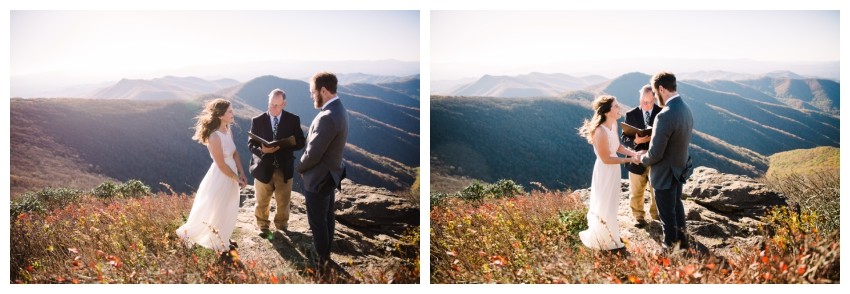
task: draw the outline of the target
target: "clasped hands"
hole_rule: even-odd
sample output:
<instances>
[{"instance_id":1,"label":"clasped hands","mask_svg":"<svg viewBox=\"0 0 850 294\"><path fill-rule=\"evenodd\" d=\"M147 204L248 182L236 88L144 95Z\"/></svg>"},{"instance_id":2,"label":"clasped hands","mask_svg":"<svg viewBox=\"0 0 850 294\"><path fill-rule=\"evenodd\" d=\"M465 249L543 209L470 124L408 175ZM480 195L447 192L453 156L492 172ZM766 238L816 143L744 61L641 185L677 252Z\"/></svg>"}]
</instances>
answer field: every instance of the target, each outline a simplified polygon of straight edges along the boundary
<instances>
[{"instance_id":1,"label":"clasped hands","mask_svg":"<svg viewBox=\"0 0 850 294\"><path fill-rule=\"evenodd\" d=\"M237 181L240 187L241 188L239 189L244 188L247 186L247 179L245 175L244 174L240 174L235 177L232 178Z\"/></svg>"},{"instance_id":2,"label":"clasped hands","mask_svg":"<svg viewBox=\"0 0 850 294\"><path fill-rule=\"evenodd\" d=\"M642 164L640 160L640 157L647 152L645 151L647 150L644 150L640 151L636 151L632 157L628 158L628 162L637 165Z\"/></svg>"}]
</instances>

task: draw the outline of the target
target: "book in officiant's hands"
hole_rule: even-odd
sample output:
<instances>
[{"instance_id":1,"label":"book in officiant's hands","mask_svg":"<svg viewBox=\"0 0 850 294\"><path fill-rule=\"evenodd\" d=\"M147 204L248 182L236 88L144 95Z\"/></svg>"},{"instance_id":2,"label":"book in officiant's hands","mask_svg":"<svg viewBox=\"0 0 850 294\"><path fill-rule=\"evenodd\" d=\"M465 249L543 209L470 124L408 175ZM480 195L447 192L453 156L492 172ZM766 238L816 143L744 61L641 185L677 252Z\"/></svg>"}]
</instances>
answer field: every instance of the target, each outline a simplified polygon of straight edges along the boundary
<instances>
[{"instance_id":1,"label":"book in officiant's hands","mask_svg":"<svg viewBox=\"0 0 850 294\"><path fill-rule=\"evenodd\" d=\"M620 122L620 125L623 131L623 134L629 136L633 136L636 134L640 135L641 137L646 136L648 136L652 134L652 127L648 127L645 129L638 128L625 123L626 122Z\"/></svg>"},{"instance_id":2,"label":"book in officiant's hands","mask_svg":"<svg viewBox=\"0 0 850 294\"><path fill-rule=\"evenodd\" d=\"M279 140L275 140L270 142L250 132L248 132L250 139L255 141L267 147L288 147L295 146L296 141L294 136L290 136Z\"/></svg>"}]
</instances>

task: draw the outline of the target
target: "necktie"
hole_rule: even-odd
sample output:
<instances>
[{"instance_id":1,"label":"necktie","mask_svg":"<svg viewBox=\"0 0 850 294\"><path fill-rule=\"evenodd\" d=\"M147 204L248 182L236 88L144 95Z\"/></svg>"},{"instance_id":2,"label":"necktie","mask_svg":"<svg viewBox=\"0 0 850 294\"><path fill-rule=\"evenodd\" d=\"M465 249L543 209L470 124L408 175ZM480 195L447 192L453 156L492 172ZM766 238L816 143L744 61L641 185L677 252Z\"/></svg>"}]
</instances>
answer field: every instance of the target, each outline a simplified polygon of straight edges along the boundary
<instances>
[{"instance_id":1,"label":"necktie","mask_svg":"<svg viewBox=\"0 0 850 294\"><path fill-rule=\"evenodd\" d=\"M645 114L644 118L645 120L645 125L646 127L650 127L651 126L649 122L650 120L650 113L651 112L647 111L643 114Z\"/></svg>"},{"instance_id":2,"label":"necktie","mask_svg":"<svg viewBox=\"0 0 850 294\"><path fill-rule=\"evenodd\" d=\"M277 128L279 123L279 119L276 117L274 117L273 122L273 140L276 139L277 135Z\"/></svg>"},{"instance_id":3,"label":"necktie","mask_svg":"<svg viewBox=\"0 0 850 294\"><path fill-rule=\"evenodd\" d=\"M276 140L277 136L277 132L279 120L278 117L274 117L273 122L273 136L272 140ZM278 167L277 157L275 155L274 162L274 166L277 167Z\"/></svg>"}]
</instances>

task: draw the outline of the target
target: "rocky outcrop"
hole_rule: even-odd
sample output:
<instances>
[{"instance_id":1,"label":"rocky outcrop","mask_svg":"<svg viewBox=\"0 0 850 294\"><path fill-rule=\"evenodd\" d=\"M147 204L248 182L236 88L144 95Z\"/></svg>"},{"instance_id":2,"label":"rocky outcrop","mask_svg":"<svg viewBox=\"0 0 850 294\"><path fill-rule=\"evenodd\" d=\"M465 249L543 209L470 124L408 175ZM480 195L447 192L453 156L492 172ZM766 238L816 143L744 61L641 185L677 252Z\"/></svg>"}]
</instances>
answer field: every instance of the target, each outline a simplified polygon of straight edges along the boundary
<instances>
[{"instance_id":1,"label":"rocky outcrop","mask_svg":"<svg viewBox=\"0 0 850 294\"><path fill-rule=\"evenodd\" d=\"M721 254L737 242L751 243L756 241L760 219L770 207L786 205L785 196L746 176L724 174L708 167L697 167L683 187L683 203L685 208L688 233L699 243ZM649 226L639 230L633 226L635 220L629 206L629 182L622 179L618 215L618 221L622 236L632 243L631 247L660 248L662 233L660 222L652 221ZM589 200L589 189L577 190L586 205ZM645 207L648 217L649 201L647 197Z\"/></svg>"},{"instance_id":2,"label":"rocky outcrop","mask_svg":"<svg viewBox=\"0 0 850 294\"><path fill-rule=\"evenodd\" d=\"M344 181L342 196L336 201L337 220L351 227L376 232L384 232L396 234L403 233L403 230L413 225L419 225L419 207L407 200L394 195L385 189L359 185L348 184Z\"/></svg>"},{"instance_id":3,"label":"rocky outcrop","mask_svg":"<svg viewBox=\"0 0 850 294\"><path fill-rule=\"evenodd\" d=\"M706 208L723 214L744 216L764 214L766 209L777 205L786 205L785 197L779 193L768 189L765 185L746 176L726 174L721 173L714 169L705 167L697 167L690 179L683 187L683 194L698 204Z\"/></svg>"},{"instance_id":4,"label":"rocky outcrop","mask_svg":"<svg viewBox=\"0 0 850 294\"><path fill-rule=\"evenodd\" d=\"M750 237L757 233L758 226L762 223L759 220L769 208L787 204L785 196L746 176L723 174L714 169L703 167L698 167L683 188L683 195L686 199L685 204L689 232L708 247L725 247L737 241L751 242Z\"/></svg>"},{"instance_id":5,"label":"rocky outcrop","mask_svg":"<svg viewBox=\"0 0 850 294\"><path fill-rule=\"evenodd\" d=\"M337 221L331 257L345 272L356 278L358 272L374 271L379 268L391 274L403 257L413 258L419 249L419 243L413 244L401 237L410 230L418 229L419 221L419 206L415 201L398 196L385 189L358 185L346 179L342 185L342 191L336 193L336 217ZM302 193L292 191L288 232L276 231L271 238L263 239L256 225L254 210L256 202L253 187L249 186L242 190L239 213L233 239L238 243L240 256L243 261L252 260L284 273L303 273L306 269L314 267L313 256L312 234L307 220L305 199ZM276 210L276 204L273 198L271 204L271 216Z\"/></svg>"}]
</instances>

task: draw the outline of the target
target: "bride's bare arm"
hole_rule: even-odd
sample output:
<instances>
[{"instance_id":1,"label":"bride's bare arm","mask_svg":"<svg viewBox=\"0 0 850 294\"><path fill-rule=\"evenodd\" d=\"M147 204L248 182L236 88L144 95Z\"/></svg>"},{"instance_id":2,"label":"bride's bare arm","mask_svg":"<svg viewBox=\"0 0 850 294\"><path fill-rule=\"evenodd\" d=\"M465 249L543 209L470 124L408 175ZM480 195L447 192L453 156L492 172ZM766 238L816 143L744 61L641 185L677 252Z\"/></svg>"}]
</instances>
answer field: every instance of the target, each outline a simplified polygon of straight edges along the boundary
<instances>
[{"instance_id":1,"label":"bride's bare arm","mask_svg":"<svg viewBox=\"0 0 850 294\"><path fill-rule=\"evenodd\" d=\"M214 162L219 169L226 175L231 178L238 181L238 176L227 165L224 161L224 155L221 146L221 140L216 133L212 133L208 139L207 147L212 155Z\"/></svg>"},{"instance_id":2,"label":"bride's bare arm","mask_svg":"<svg viewBox=\"0 0 850 294\"><path fill-rule=\"evenodd\" d=\"M608 136L605 131L598 127L593 133L593 145L603 163L608 164L621 164L629 161L625 158L621 158L616 155L616 153L612 154L608 148ZM619 146L622 148L622 145Z\"/></svg>"},{"instance_id":3,"label":"bride's bare arm","mask_svg":"<svg viewBox=\"0 0 850 294\"><path fill-rule=\"evenodd\" d=\"M239 151L234 151L232 155L233 158L236 163L238 171L238 175L240 183L241 184L247 184L247 179L242 166L238 152Z\"/></svg>"},{"instance_id":4,"label":"bride's bare arm","mask_svg":"<svg viewBox=\"0 0 850 294\"><path fill-rule=\"evenodd\" d=\"M639 154L636 152L631 150L624 146L625 145L620 144L619 148L618 148L617 152L624 155L632 157L635 157Z\"/></svg>"}]
</instances>

